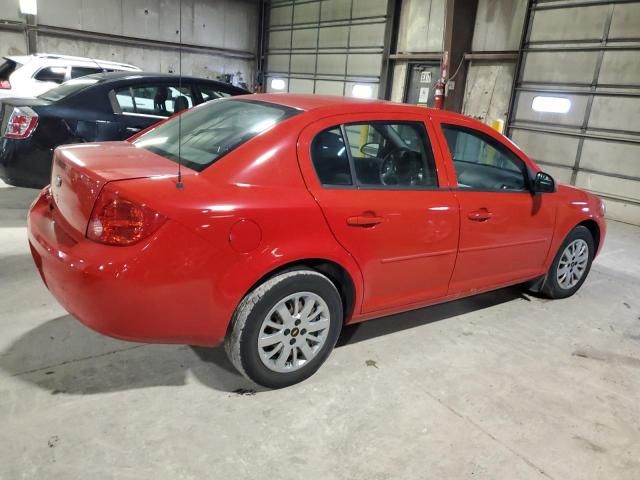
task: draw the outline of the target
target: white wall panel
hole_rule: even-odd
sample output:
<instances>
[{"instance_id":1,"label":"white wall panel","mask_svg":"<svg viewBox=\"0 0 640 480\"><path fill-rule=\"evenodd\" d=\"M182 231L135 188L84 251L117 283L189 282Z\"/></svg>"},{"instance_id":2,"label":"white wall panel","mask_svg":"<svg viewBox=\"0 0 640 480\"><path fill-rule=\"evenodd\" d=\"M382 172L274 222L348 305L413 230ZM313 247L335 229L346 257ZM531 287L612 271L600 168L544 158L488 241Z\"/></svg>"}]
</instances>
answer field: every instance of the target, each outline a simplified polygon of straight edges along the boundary
<instances>
[{"instance_id":1,"label":"white wall panel","mask_svg":"<svg viewBox=\"0 0 640 480\"><path fill-rule=\"evenodd\" d=\"M598 5L596 6L584 6L576 8L539 10L535 12L530 41L586 40L601 40L607 17L608 5Z\"/></svg>"},{"instance_id":2,"label":"white wall panel","mask_svg":"<svg viewBox=\"0 0 640 480\"><path fill-rule=\"evenodd\" d=\"M291 79L289 85L289 93L306 94L310 94L314 92L314 80L302 79Z\"/></svg>"},{"instance_id":3,"label":"white wall panel","mask_svg":"<svg viewBox=\"0 0 640 480\"><path fill-rule=\"evenodd\" d=\"M530 52L525 54L524 66L523 81L545 83L574 83L591 84L597 63L598 55L596 51L555 51L553 52Z\"/></svg>"},{"instance_id":4,"label":"white wall panel","mask_svg":"<svg viewBox=\"0 0 640 480\"><path fill-rule=\"evenodd\" d=\"M628 143L603 141L592 139L585 140L582 152L581 167L595 171L611 174L628 176L640 178L640 157L638 154L638 146Z\"/></svg>"},{"instance_id":5,"label":"white wall panel","mask_svg":"<svg viewBox=\"0 0 640 480\"><path fill-rule=\"evenodd\" d=\"M387 12L387 0L353 0L353 18L369 17L378 16L386 16Z\"/></svg>"},{"instance_id":6,"label":"white wall panel","mask_svg":"<svg viewBox=\"0 0 640 480\"><path fill-rule=\"evenodd\" d=\"M579 143L579 138L566 135L557 135L526 130L515 130L512 135L514 142L533 159L536 161L569 167L573 167Z\"/></svg>"},{"instance_id":7,"label":"white wall panel","mask_svg":"<svg viewBox=\"0 0 640 480\"><path fill-rule=\"evenodd\" d=\"M296 48L308 48L315 49L317 45L318 37L318 28L306 28L304 29L297 29L293 31L293 46ZM290 48L288 44L286 48Z\"/></svg>"},{"instance_id":8,"label":"white wall panel","mask_svg":"<svg viewBox=\"0 0 640 480\"><path fill-rule=\"evenodd\" d=\"M613 130L632 131L640 133L640 97L624 97L596 96L593 100L593 105L588 124L590 128L597 128Z\"/></svg>"},{"instance_id":9,"label":"white wall panel","mask_svg":"<svg viewBox=\"0 0 640 480\"><path fill-rule=\"evenodd\" d=\"M484 62L478 63L472 62L468 69L462 113L477 119L486 123L490 123L494 120L500 119L506 122L507 114L513 81L515 66L514 62L493 64Z\"/></svg>"},{"instance_id":10,"label":"white wall panel","mask_svg":"<svg viewBox=\"0 0 640 480\"><path fill-rule=\"evenodd\" d=\"M613 40L619 39L636 38L640 35L640 3L627 3L625 4L618 4L614 6L614 12L610 29L609 38Z\"/></svg>"},{"instance_id":11,"label":"white wall panel","mask_svg":"<svg viewBox=\"0 0 640 480\"><path fill-rule=\"evenodd\" d=\"M309 3L299 4L295 5L294 12L294 24L313 23L317 23L320 13L320 3Z\"/></svg>"},{"instance_id":12,"label":"white wall panel","mask_svg":"<svg viewBox=\"0 0 640 480\"><path fill-rule=\"evenodd\" d=\"M443 38L445 11L445 4L444 0L404 0L400 18L397 49L398 52L440 52L443 48Z\"/></svg>"},{"instance_id":13,"label":"white wall panel","mask_svg":"<svg viewBox=\"0 0 640 480\"><path fill-rule=\"evenodd\" d=\"M602 65L600 71L598 83L601 85L619 85L640 86L640 50L617 50L612 51L608 51L604 53ZM640 22L638 25L638 34L640 37Z\"/></svg>"},{"instance_id":14,"label":"white wall panel","mask_svg":"<svg viewBox=\"0 0 640 480\"><path fill-rule=\"evenodd\" d=\"M585 115L588 103L588 97L584 95L580 95L562 94L561 96L570 100L571 104L570 110L566 113L557 113L536 111L532 108L534 97L549 95L539 92L522 91L517 94L515 106L515 115L520 120L540 122L552 125L572 126L579 127L582 125Z\"/></svg>"},{"instance_id":15,"label":"white wall panel","mask_svg":"<svg viewBox=\"0 0 640 480\"><path fill-rule=\"evenodd\" d=\"M318 66L318 71L325 75L327 74L336 75L343 75L346 69L347 54L321 54L317 56Z\"/></svg>"},{"instance_id":16,"label":"white wall panel","mask_svg":"<svg viewBox=\"0 0 640 480\"><path fill-rule=\"evenodd\" d=\"M577 176L576 183L577 186L608 196L624 200L628 200L637 202L640 201L640 181L614 177L594 173L590 172L580 171Z\"/></svg>"},{"instance_id":17,"label":"white wall panel","mask_svg":"<svg viewBox=\"0 0 640 480\"><path fill-rule=\"evenodd\" d=\"M286 49L290 48L291 42L292 30L277 30L269 32L269 44L270 48L275 49Z\"/></svg>"},{"instance_id":18,"label":"white wall panel","mask_svg":"<svg viewBox=\"0 0 640 480\"><path fill-rule=\"evenodd\" d=\"M349 36L349 27L343 26L337 27L324 27L320 29L319 38L319 48L328 48L347 47Z\"/></svg>"},{"instance_id":19,"label":"white wall panel","mask_svg":"<svg viewBox=\"0 0 640 480\"><path fill-rule=\"evenodd\" d=\"M520 42L526 10L526 1L520 0L479 0L473 38L472 48L473 52L491 51L517 50Z\"/></svg>"},{"instance_id":20,"label":"white wall panel","mask_svg":"<svg viewBox=\"0 0 640 480\"><path fill-rule=\"evenodd\" d=\"M315 94L334 95L343 95L344 86L344 82L329 81L318 80L316 83L316 87Z\"/></svg>"}]
</instances>

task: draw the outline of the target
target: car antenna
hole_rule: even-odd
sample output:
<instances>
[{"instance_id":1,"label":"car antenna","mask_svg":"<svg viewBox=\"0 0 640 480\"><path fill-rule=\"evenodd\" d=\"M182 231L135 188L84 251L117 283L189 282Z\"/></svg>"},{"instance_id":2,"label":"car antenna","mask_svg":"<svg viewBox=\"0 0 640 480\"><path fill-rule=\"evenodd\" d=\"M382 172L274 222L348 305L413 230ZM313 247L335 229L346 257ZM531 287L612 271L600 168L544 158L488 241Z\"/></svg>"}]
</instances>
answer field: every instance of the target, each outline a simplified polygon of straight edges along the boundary
<instances>
[{"instance_id":1,"label":"car antenna","mask_svg":"<svg viewBox=\"0 0 640 480\"><path fill-rule=\"evenodd\" d=\"M96 64L96 66L100 69L101 73L104 73L105 70L94 58L90 57L89 58L92 62Z\"/></svg>"},{"instance_id":2,"label":"car antenna","mask_svg":"<svg viewBox=\"0 0 640 480\"><path fill-rule=\"evenodd\" d=\"M181 167L182 161L181 154L182 132L182 112L180 112L178 116L178 176L176 186L177 189L182 189L184 185L182 181ZM179 94L182 95L182 0L180 0L179 5L179 78Z\"/></svg>"}]
</instances>

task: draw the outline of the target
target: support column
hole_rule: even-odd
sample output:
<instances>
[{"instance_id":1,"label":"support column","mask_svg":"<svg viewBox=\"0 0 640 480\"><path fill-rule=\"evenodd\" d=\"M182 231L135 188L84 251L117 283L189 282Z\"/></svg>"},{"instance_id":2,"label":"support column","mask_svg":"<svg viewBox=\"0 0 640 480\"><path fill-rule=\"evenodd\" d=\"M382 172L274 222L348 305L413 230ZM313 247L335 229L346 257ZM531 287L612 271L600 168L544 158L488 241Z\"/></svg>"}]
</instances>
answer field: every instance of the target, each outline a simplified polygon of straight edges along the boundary
<instances>
[{"instance_id":1,"label":"support column","mask_svg":"<svg viewBox=\"0 0 640 480\"><path fill-rule=\"evenodd\" d=\"M37 53L37 19L36 15L26 15L26 30L25 30L27 49L27 54L29 55Z\"/></svg>"},{"instance_id":2,"label":"support column","mask_svg":"<svg viewBox=\"0 0 640 480\"><path fill-rule=\"evenodd\" d=\"M468 65L464 60L464 55L471 52L477 10L478 0L446 0L446 6L444 40L444 48L445 56L448 51L448 66L446 80L454 76L455 87L452 91L449 87L444 103L444 109L461 113L464 99Z\"/></svg>"}]
</instances>

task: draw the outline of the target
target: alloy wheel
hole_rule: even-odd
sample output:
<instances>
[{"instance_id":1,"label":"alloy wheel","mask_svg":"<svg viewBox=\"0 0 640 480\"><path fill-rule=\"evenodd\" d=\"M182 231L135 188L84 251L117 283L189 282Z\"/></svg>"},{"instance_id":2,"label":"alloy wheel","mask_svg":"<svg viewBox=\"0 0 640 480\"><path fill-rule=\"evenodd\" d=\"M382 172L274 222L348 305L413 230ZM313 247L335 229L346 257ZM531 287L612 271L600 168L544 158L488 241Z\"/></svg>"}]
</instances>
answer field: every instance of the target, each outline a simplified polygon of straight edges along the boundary
<instances>
[{"instance_id":1,"label":"alloy wheel","mask_svg":"<svg viewBox=\"0 0 640 480\"><path fill-rule=\"evenodd\" d=\"M584 275L587 268L589 257L589 248L587 242L582 239L576 239L567 245L559 261L556 274L558 285L563 289L567 290L573 288L581 279Z\"/></svg>"},{"instance_id":2,"label":"alloy wheel","mask_svg":"<svg viewBox=\"0 0 640 480\"><path fill-rule=\"evenodd\" d=\"M257 344L261 360L266 367L273 371L280 373L292 372L301 368L314 358L320 351L327 340L330 326L330 315L327 303L317 294L309 292L299 292L288 296L278 302L269 312L263 321L259 332Z\"/></svg>"}]
</instances>

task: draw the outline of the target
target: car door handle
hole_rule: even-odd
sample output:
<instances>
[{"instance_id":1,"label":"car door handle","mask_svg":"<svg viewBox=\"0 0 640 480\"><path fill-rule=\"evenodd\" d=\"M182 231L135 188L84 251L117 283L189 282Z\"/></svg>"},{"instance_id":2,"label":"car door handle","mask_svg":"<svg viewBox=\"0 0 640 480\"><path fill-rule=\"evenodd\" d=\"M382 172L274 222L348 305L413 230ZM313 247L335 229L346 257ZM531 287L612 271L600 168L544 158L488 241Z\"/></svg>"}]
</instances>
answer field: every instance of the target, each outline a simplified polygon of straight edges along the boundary
<instances>
[{"instance_id":1,"label":"car door handle","mask_svg":"<svg viewBox=\"0 0 640 480\"><path fill-rule=\"evenodd\" d=\"M347 218L347 224L350 226L368 227L377 225L383 222L385 218L374 216L358 215L360 216L352 216Z\"/></svg>"},{"instance_id":2,"label":"car door handle","mask_svg":"<svg viewBox=\"0 0 640 480\"><path fill-rule=\"evenodd\" d=\"M472 221L483 222L488 220L492 218L493 214L485 208L481 208L481 209L471 212L468 214L468 218Z\"/></svg>"}]
</instances>

